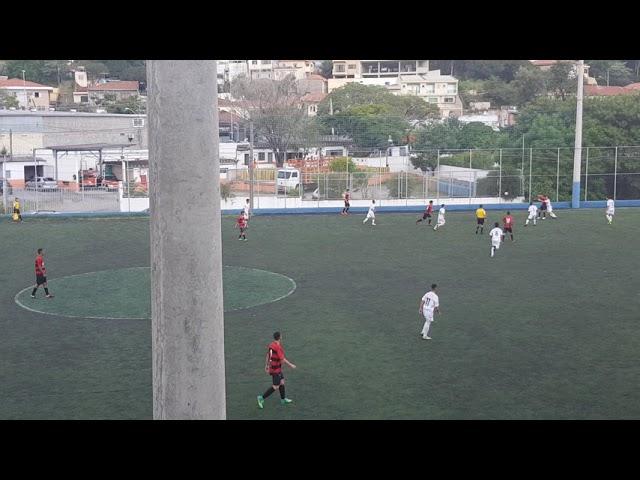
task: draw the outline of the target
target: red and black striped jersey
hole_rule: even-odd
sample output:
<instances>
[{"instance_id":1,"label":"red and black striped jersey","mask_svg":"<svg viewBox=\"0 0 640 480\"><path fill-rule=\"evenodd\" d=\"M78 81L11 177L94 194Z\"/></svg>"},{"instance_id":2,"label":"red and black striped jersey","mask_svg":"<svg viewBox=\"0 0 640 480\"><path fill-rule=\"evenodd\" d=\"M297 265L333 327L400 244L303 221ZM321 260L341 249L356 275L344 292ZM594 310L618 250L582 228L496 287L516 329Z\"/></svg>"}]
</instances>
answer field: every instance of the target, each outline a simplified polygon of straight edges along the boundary
<instances>
[{"instance_id":1,"label":"red and black striped jersey","mask_svg":"<svg viewBox=\"0 0 640 480\"><path fill-rule=\"evenodd\" d=\"M276 341L273 342L268 345L269 362L268 365L270 374L280 374L282 370L282 363L284 358L284 351L281 345Z\"/></svg>"}]
</instances>

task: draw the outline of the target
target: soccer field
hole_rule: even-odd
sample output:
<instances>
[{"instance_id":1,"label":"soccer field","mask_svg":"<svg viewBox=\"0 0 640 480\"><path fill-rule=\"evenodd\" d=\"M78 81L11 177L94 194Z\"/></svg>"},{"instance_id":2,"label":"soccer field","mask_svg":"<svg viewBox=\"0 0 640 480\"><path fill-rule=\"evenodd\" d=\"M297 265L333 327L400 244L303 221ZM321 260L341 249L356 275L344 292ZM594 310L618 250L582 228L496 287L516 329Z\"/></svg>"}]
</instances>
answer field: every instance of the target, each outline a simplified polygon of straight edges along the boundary
<instances>
[{"instance_id":1,"label":"soccer field","mask_svg":"<svg viewBox=\"0 0 640 480\"><path fill-rule=\"evenodd\" d=\"M640 209L617 209L613 225L607 225L603 210L557 211L558 217L523 228L526 212L516 211L515 244L508 239L491 259L488 232L504 211L489 211L484 236L476 235L473 212L447 213L447 225L435 232L424 224L414 225L418 214L377 214L377 226L362 225L363 215L258 216L251 220L247 242L238 241L233 217L223 217L223 253L225 268L227 410L229 419L640 419L640 298L637 245L640 234ZM88 219L27 219L22 225L1 222L2 266L0 273L0 377L3 385L0 418L143 419L152 417L151 342L148 269L149 263L149 224L146 218ZM255 397L269 387L270 379L263 370L265 350L274 330L281 330L287 357L299 367L295 370L284 369L288 395L295 403L282 407L276 394L266 400L264 410L258 410ZM426 342L418 336L424 322L418 312L419 300L433 282L438 284L441 310ZM35 301L22 291L34 283L33 262L37 247L44 248L50 286L56 298L45 301L42 290Z\"/></svg>"}]
</instances>

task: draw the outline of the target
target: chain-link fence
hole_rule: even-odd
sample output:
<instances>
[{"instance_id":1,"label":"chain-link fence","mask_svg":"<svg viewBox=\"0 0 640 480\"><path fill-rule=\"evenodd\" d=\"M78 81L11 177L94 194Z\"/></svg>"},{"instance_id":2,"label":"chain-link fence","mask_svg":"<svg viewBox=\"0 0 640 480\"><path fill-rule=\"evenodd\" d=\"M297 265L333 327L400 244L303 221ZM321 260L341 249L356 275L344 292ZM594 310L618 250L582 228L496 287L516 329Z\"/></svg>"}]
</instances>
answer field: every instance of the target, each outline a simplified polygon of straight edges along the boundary
<instances>
[{"instance_id":1,"label":"chain-link fence","mask_svg":"<svg viewBox=\"0 0 640 480\"><path fill-rule=\"evenodd\" d=\"M18 198L22 213L45 212L112 212L120 210L120 202L117 189L102 187L92 188L71 190L62 188L49 190L41 189L15 188L8 188L6 193L3 197L3 208L5 213L12 213L14 199Z\"/></svg>"},{"instance_id":2,"label":"chain-link fence","mask_svg":"<svg viewBox=\"0 0 640 480\"><path fill-rule=\"evenodd\" d=\"M349 188L352 200L414 200L418 203L430 199L469 199L470 203L529 202L542 193L555 201L571 201L572 190L574 148L553 148L438 150L412 151L401 157L374 155L367 157L353 157L354 171L315 171L298 162L298 168L255 169L254 192L256 196L298 199L305 203L341 200ZM582 151L581 200L603 200L610 196L615 199L640 199L640 147L584 147ZM249 196L250 184L248 169L227 177L226 181L231 196Z\"/></svg>"},{"instance_id":3,"label":"chain-link fence","mask_svg":"<svg viewBox=\"0 0 640 480\"><path fill-rule=\"evenodd\" d=\"M331 171L331 162L297 160L282 167L256 168L253 173L254 208L289 208L334 206L343 199L344 192L349 189L353 201L374 199L402 205L419 205L428 200L456 199L456 203L477 203L528 202L543 193L555 201L571 201L574 148L554 148L435 150L408 151L403 156L384 154L380 151L367 156L349 157L350 161L343 163L349 171ZM60 188L51 190L4 187L3 198L4 212L10 213L14 197L19 197L23 212L71 212L139 211L148 209L148 165L131 165L125 168L124 181L106 188ZM619 147L586 147L582 149L581 182L580 200L603 200L609 197L619 200L640 200L640 146ZM221 180L222 209L240 209L250 196L252 176L248 168L229 168Z\"/></svg>"}]
</instances>

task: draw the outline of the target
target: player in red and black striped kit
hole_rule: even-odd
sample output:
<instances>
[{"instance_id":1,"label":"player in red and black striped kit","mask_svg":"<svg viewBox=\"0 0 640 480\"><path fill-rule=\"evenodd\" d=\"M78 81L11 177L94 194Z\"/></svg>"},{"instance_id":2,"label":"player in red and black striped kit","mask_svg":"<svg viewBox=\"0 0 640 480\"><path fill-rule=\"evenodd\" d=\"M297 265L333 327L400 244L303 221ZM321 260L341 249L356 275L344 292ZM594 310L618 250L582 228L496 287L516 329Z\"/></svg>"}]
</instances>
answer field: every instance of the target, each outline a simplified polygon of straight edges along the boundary
<instances>
[{"instance_id":1,"label":"player in red and black striped kit","mask_svg":"<svg viewBox=\"0 0 640 480\"><path fill-rule=\"evenodd\" d=\"M46 298L53 298L53 295L49 293L46 276L46 270L43 257L44 253L42 248L37 249L37 254L35 262L36 285L33 289L31 296L32 298L36 298L35 295L40 285L43 285L44 291L45 289Z\"/></svg>"},{"instance_id":2,"label":"player in red and black striped kit","mask_svg":"<svg viewBox=\"0 0 640 480\"><path fill-rule=\"evenodd\" d=\"M512 216L511 216L509 211L507 211L507 213L505 217L503 217L503 225L504 237L508 232L510 235L511 241L514 241L513 230L514 221Z\"/></svg>"},{"instance_id":3,"label":"player in red and black striped kit","mask_svg":"<svg viewBox=\"0 0 640 480\"><path fill-rule=\"evenodd\" d=\"M341 215L349 215L350 201L350 192L348 188L343 195L344 199L344 207L342 210Z\"/></svg>"},{"instance_id":4,"label":"player in red and black striped kit","mask_svg":"<svg viewBox=\"0 0 640 480\"><path fill-rule=\"evenodd\" d=\"M417 224L422 221L428 219L428 225L431 225L432 216L433 208L433 202L434 201L430 200L423 214L422 218L420 218L416 221L416 225Z\"/></svg>"},{"instance_id":5,"label":"player in red and black striped kit","mask_svg":"<svg viewBox=\"0 0 640 480\"><path fill-rule=\"evenodd\" d=\"M239 228L240 234L238 238L238 240L242 240L247 241L246 234L247 222L247 218L244 213L245 212L241 212L236 221L236 227Z\"/></svg>"},{"instance_id":6,"label":"player in red and black striped kit","mask_svg":"<svg viewBox=\"0 0 640 480\"><path fill-rule=\"evenodd\" d=\"M285 405L293 402L285 396L285 384L284 377L282 373L282 364L284 363L295 369L297 367L286 359L281 343L281 333L276 331L273 335L274 341L269 344L266 358L265 371L272 376L272 385L263 395L259 395L257 398L259 408L263 408L265 399L271 395L275 390L279 390L281 398L281 404Z\"/></svg>"}]
</instances>

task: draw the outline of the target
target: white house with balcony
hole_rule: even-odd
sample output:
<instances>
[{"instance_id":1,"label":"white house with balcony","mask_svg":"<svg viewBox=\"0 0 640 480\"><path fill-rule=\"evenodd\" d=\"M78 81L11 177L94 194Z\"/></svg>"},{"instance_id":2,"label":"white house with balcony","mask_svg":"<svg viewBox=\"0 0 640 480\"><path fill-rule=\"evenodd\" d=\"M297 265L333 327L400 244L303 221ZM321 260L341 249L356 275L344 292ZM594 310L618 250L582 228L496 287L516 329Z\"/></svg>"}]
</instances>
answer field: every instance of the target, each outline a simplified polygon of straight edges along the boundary
<instances>
[{"instance_id":1,"label":"white house with balcony","mask_svg":"<svg viewBox=\"0 0 640 480\"><path fill-rule=\"evenodd\" d=\"M420 97L429 103L436 104L440 110L442 117L457 116L462 114L462 103L458 95L458 80L452 76L448 75L442 75L439 70L433 70L426 74L412 75L402 75L398 77L397 83L389 88L395 95L411 95Z\"/></svg>"},{"instance_id":2,"label":"white house with balcony","mask_svg":"<svg viewBox=\"0 0 640 480\"><path fill-rule=\"evenodd\" d=\"M276 80L281 80L289 75L293 75L296 80L301 80L310 76L315 73L315 65L313 61L309 60L275 60L273 63L273 78Z\"/></svg>"},{"instance_id":3,"label":"white house with balcony","mask_svg":"<svg viewBox=\"0 0 640 480\"><path fill-rule=\"evenodd\" d=\"M273 60L247 60L248 75L251 80L259 79L263 78L272 79L273 77Z\"/></svg>"}]
</instances>

